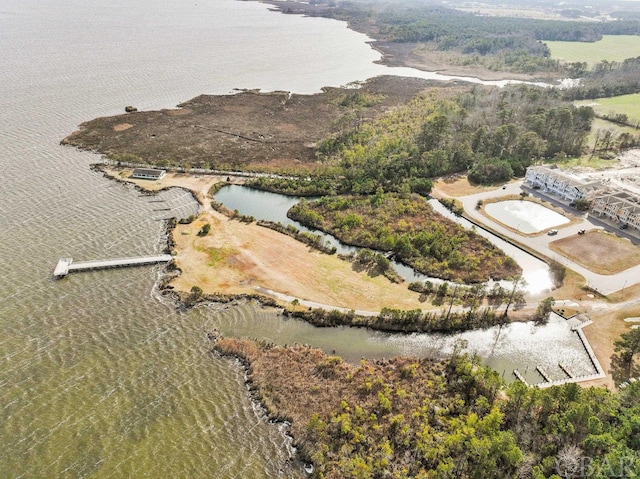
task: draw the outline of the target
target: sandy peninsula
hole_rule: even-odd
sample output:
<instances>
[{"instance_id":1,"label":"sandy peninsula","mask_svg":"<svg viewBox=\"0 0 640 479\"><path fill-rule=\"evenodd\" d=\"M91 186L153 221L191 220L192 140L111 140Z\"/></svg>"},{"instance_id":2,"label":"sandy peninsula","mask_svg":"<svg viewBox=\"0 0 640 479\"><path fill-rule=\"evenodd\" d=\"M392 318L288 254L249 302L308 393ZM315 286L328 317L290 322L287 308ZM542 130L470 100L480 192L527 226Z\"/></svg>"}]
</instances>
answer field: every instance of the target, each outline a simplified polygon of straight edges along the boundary
<instances>
[{"instance_id":1,"label":"sandy peninsula","mask_svg":"<svg viewBox=\"0 0 640 479\"><path fill-rule=\"evenodd\" d=\"M366 272L356 272L352 264L332 255L323 254L292 238L267 228L230 219L210 207L208 193L212 186L226 180L226 177L205 175L197 176L170 172L163 179L155 181L129 179L130 169L105 168L105 173L115 178L133 183L144 190L155 191L171 187L180 187L192 191L202 205L202 212L194 223L184 225L178 224L173 233L176 255L176 264L182 272L170 284L175 290L187 293L196 285L202 288L205 294L223 294L228 295L265 294L266 290L277 292L272 297L283 304L282 295L331 307L377 312L384 307L403 309L434 309L430 303L420 301L417 293L409 291L406 284L394 284L382 275L371 276ZM202 238L196 234L205 223L211 224L211 232Z\"/></svg>"}]
</instances>

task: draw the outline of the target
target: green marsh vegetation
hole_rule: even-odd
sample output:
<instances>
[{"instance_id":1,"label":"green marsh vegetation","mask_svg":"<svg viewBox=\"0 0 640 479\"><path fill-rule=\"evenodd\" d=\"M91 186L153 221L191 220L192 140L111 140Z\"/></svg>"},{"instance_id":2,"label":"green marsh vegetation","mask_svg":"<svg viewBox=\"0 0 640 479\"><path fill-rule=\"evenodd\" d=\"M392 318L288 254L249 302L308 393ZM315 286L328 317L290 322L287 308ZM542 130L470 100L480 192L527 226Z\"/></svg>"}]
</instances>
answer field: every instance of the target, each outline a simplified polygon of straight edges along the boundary
<instances>
[{"instance_id":1,"label":"green marsh vegetation","mask_svg":"<svg viewBox=\"0 0 640 479\"><path fill-rule=\"evenodd\" d=\"M287 215L307 226L331 233L345 243L372 249L391 252L402 262L427 275L466 282L486 281L490 278L501 279L517 276L521 271L518 264L484 238L435 212L419 195L385 193L380 189L374 196L346 196L326 197L314 202L302 201L289 210Z\"/></svg>"},{"instance_id":2,"label":"green marsh vegetation","mask_svg":"<svg viewBox=\"0 0 640 479\"><path fill-rule=\"evenodd\" d=\"M464 344L459 344L449 360L403 358L363 362L352 366L336 356L327 356L319 350L305 347L280 347L243 339L222 338L214 346L219 353L242 358L250 366L249 377L253 390L274 419L288 420L301 459L314 465L313 478L415 478L428 479L481 478L564 478L571 467L587 464L589 477L635 477L640 470L640 382L632 384L617 394L601 388L584 389L574 383L545 389L529 388L517 381L507 386L497 373L479 365L477 358L462 354Z\"/></svg>"}]
</instances>

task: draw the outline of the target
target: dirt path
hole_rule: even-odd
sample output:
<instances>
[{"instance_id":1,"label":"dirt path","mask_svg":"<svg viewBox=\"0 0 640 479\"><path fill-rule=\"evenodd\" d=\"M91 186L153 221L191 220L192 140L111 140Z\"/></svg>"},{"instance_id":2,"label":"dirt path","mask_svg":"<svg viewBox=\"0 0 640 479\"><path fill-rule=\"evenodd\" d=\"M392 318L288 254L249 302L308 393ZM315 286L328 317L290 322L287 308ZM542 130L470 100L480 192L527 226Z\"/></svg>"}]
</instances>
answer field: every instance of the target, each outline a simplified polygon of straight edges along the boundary
<instances>
[{"instance_id":1,"label":"dirt path","mask_svg":"<svg viewBox=\"0 0 640 479\"><path fill-rule=\"evenodd\" d=\"M406 283L398 285L390 282L382 276L371 277L366 272L354 272L352 265L332 255L322 254L291 238L264 227L232 220L211 209L207 193L214 184L225 181L226 177L205 175L199 176L170 173L159 181L133 180L126 178L130 171L110 168L107 173L117 178L132 182L146 189L157 190L174 186L191 190L201 200L203 212L195 223L188 225L177 225L174 234L178 254L176 261L183 273L170 284L179 291L189 292L192 286L199 285L205 293L243 294L261 293L273 297L284 305L298 298L301 304L312 307L353 309L364 315L371 315L385 307L404 309L438 310L430 303L420 302L417 294L408 290ZM634 288L627 288L627 301L615 303L588 299L586 293L570 300L579 302L576 310L588 314L593 322L584 332L604 370L608 373L614 348L613 343L632 326L623 319L640 315L640 299ZM527 320L538 304L530 301L523 309L509 313L517 320ZM602 386L613 387L613 381L608 378L582 383L583 386ZM204 223L211 224L211 233L204 238L196 235ZM462 182L452 189L468 190Z\"/></svg>"}]
</instances>

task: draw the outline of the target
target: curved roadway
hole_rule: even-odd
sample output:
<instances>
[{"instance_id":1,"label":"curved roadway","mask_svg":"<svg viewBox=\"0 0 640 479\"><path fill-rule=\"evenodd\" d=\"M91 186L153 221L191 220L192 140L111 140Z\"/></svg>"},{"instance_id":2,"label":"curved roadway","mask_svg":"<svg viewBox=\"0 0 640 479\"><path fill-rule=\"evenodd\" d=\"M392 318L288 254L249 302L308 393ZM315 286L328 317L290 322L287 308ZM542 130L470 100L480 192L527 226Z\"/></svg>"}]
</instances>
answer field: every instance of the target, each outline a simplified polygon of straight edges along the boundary
<instances>
[{"instance_id":1,"label":"curved roadway","mask_svg":"<svg viewBox=\"0 0 640 479\"><path fill-rule=\"evenodd\" d=\"M505 189L499 189L457 198L463 205L467 215L478 223L486 225L504 236L507 241L517 238L517 242L525 245L533 250L553 259L585 277L588 286L601 294L607 295L640 282L640 264L618 273L610 275L597 274L561 255L552 250L549 246L550 242L577 234L579 230L586 230L603 229L600 223L586 216L580 222L566 226L557 226L558 234L553 236L543 234L531 237L525 236L505 227L479 212L476 208L478 200L486 200L505 195L518 195L522 190L523 181L507 184ZM564 206L559 203L553 202L560 206ZM548 197L543 198L548 201Z\"/></svg>"}]
</instances>

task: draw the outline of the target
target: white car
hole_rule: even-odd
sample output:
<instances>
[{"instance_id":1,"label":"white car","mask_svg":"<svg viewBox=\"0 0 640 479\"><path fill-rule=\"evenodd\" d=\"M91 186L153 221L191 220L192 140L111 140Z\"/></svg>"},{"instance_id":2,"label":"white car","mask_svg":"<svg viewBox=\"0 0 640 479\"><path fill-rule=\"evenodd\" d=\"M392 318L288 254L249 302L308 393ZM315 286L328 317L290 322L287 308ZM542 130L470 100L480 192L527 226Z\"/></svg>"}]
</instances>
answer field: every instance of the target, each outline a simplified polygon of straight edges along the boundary
<instances>
[{"instance_id":1,"label":"white car","mask_svg":"<svg viewBox=\"0 0 640 479\"><path fill-rule=\"evenodd\" d=\"M549 230L547 234L551 236L554 235L555 235L559 232L558 231L557 229L551 229L553 230Z\"/></svg>"}]
</instances>

